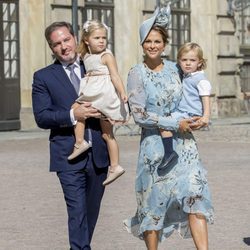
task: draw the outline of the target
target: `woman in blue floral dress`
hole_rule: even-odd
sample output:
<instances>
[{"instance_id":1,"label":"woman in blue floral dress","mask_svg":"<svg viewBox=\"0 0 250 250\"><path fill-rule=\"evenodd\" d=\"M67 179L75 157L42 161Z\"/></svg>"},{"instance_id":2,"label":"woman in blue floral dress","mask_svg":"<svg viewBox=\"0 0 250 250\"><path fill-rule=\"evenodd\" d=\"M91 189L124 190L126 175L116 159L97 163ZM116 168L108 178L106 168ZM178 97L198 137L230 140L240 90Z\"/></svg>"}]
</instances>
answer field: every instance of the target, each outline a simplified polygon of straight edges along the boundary
<instances>
[{"instance_id":1,"label":"woman in blue floral dress","mask_svg":"<svg viewBox=\"0 0 250 250\"><path fill-rule=\"evenodd\" d=\"M130 107L135 121L142 129L140 148L137 167L135 188L137 203L137 211L134 217L124 221L127 230L137 237L144 240L149 250L156 250L159 242L170 236L176 229L184 239L192 236L197 249L208 249L207 222L213 223L213 209L206 177L206 172L201 163L195 140L190 130L189 119L178 122L170 116L177 108L182 92L182 86L178 70L175 63L160 58L167 42L167 31L157 23L157 18L161 12L157 9L153 17L145 21L140 28L141 42L144 54L144 62L137 65L130 70L127 87ZM165 172L156 171L164 156L164 150L160 133L160 129L171 130L174 135L174 148L178 155L178 162ZM195 123L196 128L201 126Z\"/></svg>"}]
</instances>

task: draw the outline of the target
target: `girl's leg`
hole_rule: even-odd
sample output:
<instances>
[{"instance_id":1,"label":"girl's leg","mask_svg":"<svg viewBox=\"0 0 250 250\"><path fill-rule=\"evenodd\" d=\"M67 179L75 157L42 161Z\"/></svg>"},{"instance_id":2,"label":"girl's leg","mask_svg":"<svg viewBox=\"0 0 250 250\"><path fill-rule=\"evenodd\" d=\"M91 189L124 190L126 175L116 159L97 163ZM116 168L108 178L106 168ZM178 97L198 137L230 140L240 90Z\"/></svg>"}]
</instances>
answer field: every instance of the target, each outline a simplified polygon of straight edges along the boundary
<instances>
[{"instance_id":1,"label":"girl's leg","mask_svg":"<svg viewBox=\"0 0 250 250\"><path fill-rule=\"evenodd\" d=\"M78 145L80 145L83 141L85 129L85 121L77 121L76 125L74 127L74 132L77 146Z\"/></svg>"},{"instance_id":2,"label":"girl's leg","mask_svg":"<svg viewBox=\"0 0 250 250\"><path fill-rule=\"evenodd\" d=\"M198 214L189 214L189 223L193 239L195 245L197 249L198 250L208 250L208 235L206 218L202 215Z\"/></svg>"},{"instance_id":3,"label":"girl's leg","mask_svg":"<svg viewBox=\"0 0 250 250\"><path fill-rule=\"evenodd\" d=\"M144 240L148 250L156 250L158 249L158 245L159 231L151 230L147 231L145 231L144 234Z\"/></svg>"},{"instance_id":4,"label":"girl's leg","mask_svg":"<svg viewBox=\"0 0 250 250\"><path fill-rule=\"evenodd\" d=\"M113 126L110 122L105 120L101 120L100 122L102 131L102 135L107 144L110 160L110 165L108 174L107 178L103 183L103 185L107 185L114 181L115 180L125 172L125 171L119 164L119 150L117 142L113 134Z\"/></svg>"},{"instance_id":5,"label":"girl's leg","mask_svg":"<svg viewBox=\"0 0 250 250\"><path fill-rule=\"evenodd\" d=\"M75 158L87 150L91 145L89 145L89 143L84 140L85 125L85 121L77 121L76 125L74 127L74 132L76 141L74 147L72 154L69 155L68 160L71 160ZM72 108L77 108L81 104L75 103L72 106Z\"/></svg>"},{"instance_id":6,"label":"girl's leg","mask_svg":"<svg viewBox=\"0 0 250 250\"><path fill-rule=\"evenodd\" d=\"M113 133L113 126L110 122L105 120L101 120L100 122L101 126L103 139L106 141L110 158L110 164L111 168L112 168L116 167L119 163L119 150L118 145Z\"/></svg>"},{"instance_id":7,"label":"girl's leg","mask_svg":"<svg viewBox=\"0 0 250 250\"><path fill-rule=\"evenodd\" d=\"M76 145L77 143L78 145L82 143L84 137L85 125L85 121L81 122L77 121L76 125L74 127L74 132L76 141ZM70 107L73 109L77 108L81 105L80 104L76 102Z\"/></svg>"}]
</instances>

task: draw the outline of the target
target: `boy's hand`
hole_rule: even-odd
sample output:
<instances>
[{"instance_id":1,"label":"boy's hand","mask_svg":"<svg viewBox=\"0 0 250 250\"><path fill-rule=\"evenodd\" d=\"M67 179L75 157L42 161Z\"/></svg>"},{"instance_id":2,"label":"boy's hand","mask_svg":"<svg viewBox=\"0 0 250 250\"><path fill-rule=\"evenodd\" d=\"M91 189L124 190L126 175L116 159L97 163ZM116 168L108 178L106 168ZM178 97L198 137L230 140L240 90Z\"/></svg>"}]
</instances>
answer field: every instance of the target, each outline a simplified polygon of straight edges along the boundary
<instances>
[{"instance_id":1,"label":"boy's hand","mask_svg":"<svg viewBox=\"0 0 250 250\"><path fill-rule=\"evenodd\" d=\"M208 126L209 124L209 117L205 116L203 116L202 118L201 116L200 123L201 121L204 125L204 127Z\"/></svg>"}]
</instances>

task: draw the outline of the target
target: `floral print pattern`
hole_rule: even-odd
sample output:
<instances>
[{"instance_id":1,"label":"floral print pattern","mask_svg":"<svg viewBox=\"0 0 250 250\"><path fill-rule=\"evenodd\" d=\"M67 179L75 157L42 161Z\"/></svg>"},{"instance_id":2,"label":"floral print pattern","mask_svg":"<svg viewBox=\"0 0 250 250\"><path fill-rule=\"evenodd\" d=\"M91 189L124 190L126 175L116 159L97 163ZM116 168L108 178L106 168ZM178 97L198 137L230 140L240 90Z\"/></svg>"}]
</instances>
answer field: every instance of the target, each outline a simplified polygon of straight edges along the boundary
<instances>
[{"instance_id":1,"label":"floral print pattern","mask_svg":"<svg viewBox=\"0 0 250 250\"><path fill-rule=\"evenodd\" d=\"M128 78L128 84L127 88L128 92L130 106L135 122L142 127L140 147L136 175L135 188L137 203L137 210L135 216L124 221L125 228L135 236L143 239L143 233L147 230L160 230L160 241L170 236L174 230L178 230L182 237L186 238L191 236L188 222L188 213L196 213L203 214L206 218L208 222L213 223L213 209L211 202L210 194L206 177L206 172L201 163L197 149L196 141L191 133L182 134L178 132L178 123L175 119L171 117L171 112L176 111L182 92L182 85L179 76L178 69L174 63L164 60L164 66L161 72L154 72L149 69L143 64L139 64L130 70ZM169 172L162 176L158 175L156 170L163 157L164 153L161 137L158 129L161 128L172 131L174 135L174 147L179 156L178 162Z\"/></svg>"}]
</instances>

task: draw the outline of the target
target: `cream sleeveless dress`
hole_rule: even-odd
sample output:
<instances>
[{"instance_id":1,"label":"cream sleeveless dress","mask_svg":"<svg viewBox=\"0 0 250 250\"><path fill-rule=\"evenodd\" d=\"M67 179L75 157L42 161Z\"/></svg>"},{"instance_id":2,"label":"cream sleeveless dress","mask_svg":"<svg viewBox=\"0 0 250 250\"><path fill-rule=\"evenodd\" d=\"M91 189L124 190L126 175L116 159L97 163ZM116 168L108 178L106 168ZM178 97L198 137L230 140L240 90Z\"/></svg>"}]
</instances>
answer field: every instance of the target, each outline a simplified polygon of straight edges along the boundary
<instances>
[{"instance_id":1,"label":"cream sleeveless dress","mask_svg":"<svg viewBox=\"0 0 250 250\"><path fill-rule=\"evenodd\" d=\"M118 94L111 80L110 74L107 66L103 64L101 59L103 55L108 53L112 55L112 52L107 49L105 51L99 54L86 54L83 59L87 74L81 80L79 93L79 97L76 101L80 103L85 102L91 102L93 107L97 109L102 113L104 117L110 119L114 122L126 122L129 116L128 105L123 103Z\"/></svg>"}]
</instances>

